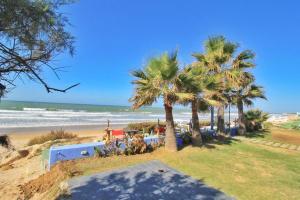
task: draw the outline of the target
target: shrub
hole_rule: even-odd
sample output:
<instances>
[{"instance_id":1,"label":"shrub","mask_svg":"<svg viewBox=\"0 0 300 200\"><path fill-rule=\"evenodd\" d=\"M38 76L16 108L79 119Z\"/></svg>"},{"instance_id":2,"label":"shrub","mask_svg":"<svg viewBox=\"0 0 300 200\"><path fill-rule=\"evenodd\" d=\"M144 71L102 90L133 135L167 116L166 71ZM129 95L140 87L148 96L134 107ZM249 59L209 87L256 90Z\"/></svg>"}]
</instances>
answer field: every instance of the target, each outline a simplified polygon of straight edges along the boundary
<instances>
[{"instance_id":1,"label":"shrub","mask_svg":"<svg viewBox=\"0 0 300 200\"><path fill-rule=\"evenodd\" d=\"M11 141L8 135L0 135L0 145L4 147L9 149L13 149L13 147L11 143Z\"/></svg>"},{"instance_id":2,"label":"shrub","mask_svg":"<svg viewBox=\"0 0 300 200\"><path fill-rule=\"evenodd\" d=\"M114 140L110 140L106 142L103 148L101 149L98 147L94 147L95 155L95 157L106 157L114 155L122 155L120 154L131 155L140 154L153 151L163 145L164 145L164 141L163 139L156 143L152 142L151 142L148 146L144 140L144 135L142 134L136 134L130 139L127 135L124 139L121 144L118 139ZM121 149L121 145L126 145L122 147Z\"/></svg>"},{"instance_id":3,"label":"shrub","mask_svg":"<svg viewBox=\"0 0 300 200\"><path fill-rule=\"evenodd\" d=\"M140 154L145 153L147 150L147 144L145 143L143 134L135 134L133 137L131 142L129 142L129 138L125 138L125 152L124 150L125 155L129 155Z\"/></svg>"},{"instance_id":4,"label":"shrub","mask_svg":"<svg viewBox=\"0 0 300 200\"><path fill-rule=\"evenodd\" d=\"M29 155L29 150L18 150L18 153L21 158L25 157Z\"/></svg>"},{"instance_id":5,"label":"shrub","mask_svg":"<svg viewBox=\"0 0 300 200\"><path fill-rule=\"evenodd\" d=\"M179 134L179 137L183 140L183 144L186 145L190 144L192 140L191 137L192 139L192 134L189 132L186 132Z\"/></svg>"},{"instance_id":6,"label":"shrub","mask_svg":"<svg viewBox=\"0 0 300 200\"><path fill-rule=\"evenodd\" d=\"M100 148L96 146L94 148L95 155L94 153L95 158L96 157L104 157L104 156Z\"/></svg>"},{"instance_id":7,"label":"shrub","mask_svg":"<svg viewBox=\"0 0 300 200\"><path fill-rule=\"evenodd\" d=\"M245 113L246 126L246 130L249 132L252 132L260 130L263 128L263 124L269 117L269 115L268 114L263 112L260 110L250 110Z\"/></svg>"},{"instance_id":8,"label":"shrub","mask_svg":"<svg viewBox=\"0 0 300 200\"><path fill-rule=\"evenodd\" d=\"M209 142L216 138L216 135L213 133L206 131L201 133L203 143L204 142Z\"/></svg>"},{"instance_id":9,"label":"shrub","mask_svg":"<svg viewBox=\"0 0 300 200\"><path fill-rule=\"evenodd\" d=\"M206 126L210 126L211 124L211 122L209 121L199 121L200 128L201 127Z\"/></svg>"},{"instance_id":10,"label":"shrub","mask_svg":"<svg viewBox=\"0 0 300 200\"><path fill-rule=\"evenodd\" d=\"M153 132L154 130L157 126L157 122L142 122L140 123L131 123L127 125L126 129L129 130L133 130L144 131L148 133L150 133L152 129ZM164 126L167 125L163 122L164 123L160 123L160 126Z\"/></svg>"},{"instance_id":11,"label":"shrub","mask_svg":"<svg viewBox=\"0 0 300 200\"><path fill-rule=\"evenodd\" d=\"M75 138L78 136L75 134L69 133L65 131L62 129L54 131L53 130L49 133L45 135L35 137L31 139L28 143L29 146L37 144L42 144L48 141L52 141L60 139L70 139Z\"/></svg>"}]
</instances>

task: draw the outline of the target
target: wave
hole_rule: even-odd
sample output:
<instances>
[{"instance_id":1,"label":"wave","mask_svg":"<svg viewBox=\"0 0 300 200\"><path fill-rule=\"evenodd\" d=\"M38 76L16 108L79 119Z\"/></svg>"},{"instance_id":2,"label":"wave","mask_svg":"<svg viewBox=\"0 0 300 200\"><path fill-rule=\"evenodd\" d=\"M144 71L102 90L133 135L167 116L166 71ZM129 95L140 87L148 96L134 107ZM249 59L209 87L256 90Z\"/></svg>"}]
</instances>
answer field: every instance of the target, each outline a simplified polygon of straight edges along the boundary
<instances>
[{"instance_id":1,"label":"wave","mask_svg":"<svg viewBox=\"0 0 300 200\"><path fill-rule=\"evenodd\" d=\"M152 121L156 121L158 117L162 122L165 118L165 114L159 111L157 112L135 112L131 111L127 112L110 110L112 111L106 111L90 112L82 110L53 109L39 108L35 108L27 107L22 110L0 110L0 128L3 129L7 128L48 127L71 126L80 126L82 125L87 126L91 125L93 126L97 125L102 126L107 124L107 120L109 119L111 124L126 124L135 122ZM189 122L191 117L191 112L174 112L174 121L179 122ZM210 120L210 114L204 113L199 113L199 120ZM234 118L234 113L232 113L232 118ZM225 115L226 119L227 117L226 113Z\"/></svg>"},{"instance_id":2,"label":"wave","mask_svg":"<svg viewBox=\"0 0 300 200\"><path fill-rule=\"evenodd\" d=\"M22 116L0 116L0 119L11 119L26 120L65 120L69 118L55 117L51 117L53 118L47 117L38 117Z\"/></svg>"},{"instance_id":3,"label":"wave","mask_svg":"<svg viewBox=\"0 0 300 200\"><path fill-rule=\"evenodd\" d=\"M73 126L98 126L96 125L102 126L107 125L107 122L103 122L87 123L89 122L81 123L76 123L70 122L72 123L54 123L56 124L51 123L47 123L39 124L40 123L34 124L0 124L0 128L4 129L9 128L26 128L47 127L56 127ZM129 123L127 122L110 122L111 125L126 125Z\"/></svg>"},{"instance_id":4,"label":"wave","mask_svg":"<svg viewBox=\"0 0 300 200\"><path fill-rule=\"evenodd\" d=\"M26 111L44 111L48 109L44 108L28 108L24 107L23 110Z\"/></svg>"}]
</instances>

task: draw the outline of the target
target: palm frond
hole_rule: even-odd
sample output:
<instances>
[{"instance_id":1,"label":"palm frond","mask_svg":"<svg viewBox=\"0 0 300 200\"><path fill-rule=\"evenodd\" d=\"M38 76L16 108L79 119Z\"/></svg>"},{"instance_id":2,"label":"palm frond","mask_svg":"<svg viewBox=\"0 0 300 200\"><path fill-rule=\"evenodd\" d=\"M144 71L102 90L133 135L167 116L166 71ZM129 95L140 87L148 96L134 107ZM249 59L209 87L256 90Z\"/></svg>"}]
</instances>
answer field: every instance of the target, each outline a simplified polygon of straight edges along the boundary
<instances>
[{"instance_id":1,"label":"palm frond","mask_svg":"<svg viewBox=\"0 0 300 200\"><path fill-rule=\"evenodd\" d=\"M140 70L135 70L131 72L131 75L137 78L142 79L147 79L147 77L143 70L142 70L138 69Z\"/></svg>"},{"instance_id":2,"label":"palm frond","mask_svg":"<svg viewBox=\"0 0 300 200\"><path fill-rule=\"evenodd\" d=\"M251 68L255 67L253 60L255 56L254 52L253 52L250 50L245 50L238 54L234 59L232 63L232 68L237 69L244 69Z\"/></svg>"},{"instance_id":3,"label":"palm frond","mask_svg":"<svg viewBox=\"0 0 300 200\"><path fill-rule=\"evenodd\" d=\"M244 96L246 96L250 98L261 98L266 100L267 99L265 95L265 93L262 86L254 85L256 84L251 84L245 92Z\"/></svg>"}]
</instances>

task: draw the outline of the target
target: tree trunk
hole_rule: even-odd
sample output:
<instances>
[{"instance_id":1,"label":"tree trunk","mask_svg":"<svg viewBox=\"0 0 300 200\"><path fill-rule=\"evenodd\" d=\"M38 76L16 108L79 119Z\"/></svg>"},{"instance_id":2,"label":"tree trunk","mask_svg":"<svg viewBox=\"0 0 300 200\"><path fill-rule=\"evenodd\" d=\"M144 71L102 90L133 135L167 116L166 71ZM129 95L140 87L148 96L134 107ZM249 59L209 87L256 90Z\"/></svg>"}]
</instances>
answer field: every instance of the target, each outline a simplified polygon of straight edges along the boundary
<instances>
[{"instance_id":1,"label":"tree trunk","mask_svg":"<svg viewBox=\"0 0 300 200\"><path fill-rule=\"evenodd\" d=\"M217 115L217 133L223 135L225 134L225 127L224 112L224 106L220 106L219 108L218 106Z\"/></svg>"},{"instance_id":2,"label":"tree trunk","mask_svg":"<svg viewBox=\"0 0 300 200\"><path fill-rule=\"evenodd\" d=\"M243 111L243 102L240 100L239 99L237 103L238 113L238 134L241 135L245 135L246 131L245 119Z\"/></svg>"},{"instance_id":3,"label":"tree trunk","mask_svg":"<svg viewBox=\"0 0 300 200\"><path fill-rule=\"evenodd\" d=\"M198 100L196 99L192 101L192 121L193 125L192 130L192 142L193 146L201 146L202 144L202 139L200 131L199 121L198 112Z\"/></svg>"},{"instance_id":4,"label":"tree trunk","mask_svg":"<svg viewBox=\"0 0 300 200\"><path fill-rule=\"evenodd\" d=\"M175 132L175 128L172 111L172 105L165 103L164 105L166 117L166 131L165 144L165 148L170 151L177 151L177 145Z\"/></svg>"},{"instance_id":5,"label":"tree trunk","mask_svg":"<svg viewBox=\"0 0 300 200\"><path fill-rule=\"evenodd\" d=\"M215 107L211 106L211 121L210 122L211 130L214 130L214 108Z\"/></svg>"}]
</instances>

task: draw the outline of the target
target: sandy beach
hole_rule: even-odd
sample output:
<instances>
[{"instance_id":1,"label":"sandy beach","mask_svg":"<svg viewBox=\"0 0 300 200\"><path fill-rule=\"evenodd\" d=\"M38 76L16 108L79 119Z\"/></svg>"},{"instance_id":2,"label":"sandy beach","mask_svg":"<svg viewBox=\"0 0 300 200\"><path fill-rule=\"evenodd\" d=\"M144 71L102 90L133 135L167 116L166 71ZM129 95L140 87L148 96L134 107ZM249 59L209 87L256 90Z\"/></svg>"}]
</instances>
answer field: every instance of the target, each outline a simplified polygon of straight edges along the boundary
<instances>
[{"instance_id":1,"label":"sandy beach","mask_svg":"<svg viewBox=\"0 0 300 200\"><path fill-rule=\"evenodd\" d=\"M9 134L12 144L17 150L27 149L30 151L30 155L24 158L17 159L10 164L9 165L5 165L9 159L16 157L17 153L16 151L12 152L7 151L4 147L0 147L0 174L1 172L0 181L0 194L5 194L5 196L1 196L1 200L9 199L8 200L14 199L20 195L20 191L18 186L24 184L29 181L37 177L45 172L42 166L42 158L41 154L34 155L34 151L43 145L35 145L32 147L26 147L29 140L35 137L49 133L51 129L48 130L28 130L13 132ZM77 135L79 137L66 142L71 143L81 143L94 141L102 138L104 132L104 128L100 129L96 128L82 129L84 128L78 129L78 127L70 127L67 129L63 129L66 131Z\"/></svg>"}]
</instances>

